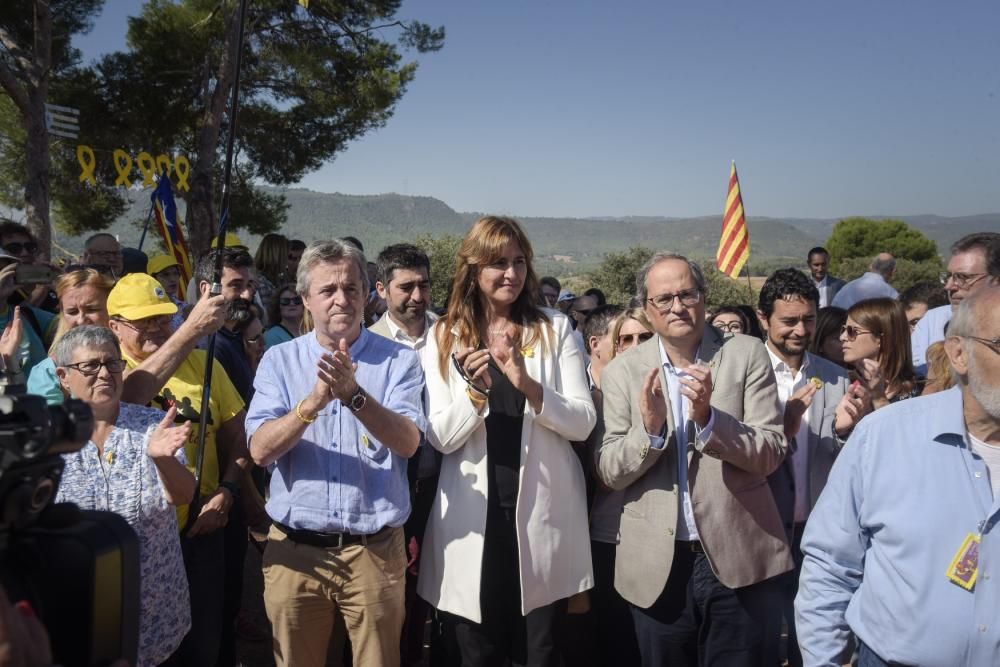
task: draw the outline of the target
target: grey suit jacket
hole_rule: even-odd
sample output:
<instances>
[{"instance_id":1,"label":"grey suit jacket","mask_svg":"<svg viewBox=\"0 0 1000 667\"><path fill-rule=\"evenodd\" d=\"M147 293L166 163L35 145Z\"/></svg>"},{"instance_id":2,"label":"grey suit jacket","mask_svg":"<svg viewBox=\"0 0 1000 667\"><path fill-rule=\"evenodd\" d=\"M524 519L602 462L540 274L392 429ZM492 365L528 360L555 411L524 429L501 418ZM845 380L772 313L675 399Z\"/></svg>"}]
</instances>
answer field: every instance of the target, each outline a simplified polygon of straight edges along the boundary
<instances>
[{"instance_id":1,"label":"grey suit jacket","mask_svg":"<svg viewBox=\"0 0 1000 667\"><path fill-rule=\"evenodd\" d=\"M723 338L715 328L706 327L698 357L711 368L713 384L712 403L714 423L710 437L703 445L695 436L694 422L687 421L688 482L700 541L716 576L729 588L744 587L790 570L793 566L782 523L766 477L780 465L786 453L782 414L769 358L761 342L743 334ZM639 396L645 376L653 369L660 370L662 387L668 387L659 356L658 336L616 358L603 372L604 432L597 458L598 473L605 485L626 491L620 527L620 542L617 550L615 584L622 596L639 607L649 608L662 593L670 572L679 513L676 428L669 409L665 445L660 449L652 449L639 412Z\"/></svg>"},{"instance_id":2,"label":"grey suit jacket","mask_svg":"<svg viewBox=\"0 0 1000 667\"><path fill-rule=\"evenodd\" d=\"M822 388L815 394L808 410L808 439L807 443L790 442L790 454L768 478L769 483L788 535L791 540L794 518L795 485L791 452L797 451L799 447L807 447L808 492L809 510L814 506L825 485L834 461L844 443L833 432L836 408L849 386L847 371L833 363L807 352L808 364L806 372L809 377L818 377L823 383Z\"/></svg>"}]
</instances>

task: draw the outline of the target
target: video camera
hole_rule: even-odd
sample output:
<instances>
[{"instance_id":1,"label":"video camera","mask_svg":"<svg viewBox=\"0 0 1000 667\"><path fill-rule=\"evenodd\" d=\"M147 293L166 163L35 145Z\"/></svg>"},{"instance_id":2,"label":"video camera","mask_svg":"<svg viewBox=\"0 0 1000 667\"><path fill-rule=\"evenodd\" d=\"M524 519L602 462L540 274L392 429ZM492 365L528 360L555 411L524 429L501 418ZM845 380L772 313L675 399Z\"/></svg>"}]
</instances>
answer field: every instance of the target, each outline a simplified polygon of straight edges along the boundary
<instances>
[{"instance_id":1,"label":"video camera","mask_svg":"<svg viewBox=\"0 0 1000 667\"><path fill-rule=\"evenodd\" d=\"M139 561L137 536L123 518L110 512L81 510L69 503L54 503L63 469L62 454L77 451L87 443L93 428L92 414L85 402L69 399L64 406L48 406L42 397L25 394L24 374L8 372L0 357L0 580L11 600L28 600L49 633L55 662L64 665L104 665L123 658L136 665L139 621Z\"/></svg>"}]
</instances>

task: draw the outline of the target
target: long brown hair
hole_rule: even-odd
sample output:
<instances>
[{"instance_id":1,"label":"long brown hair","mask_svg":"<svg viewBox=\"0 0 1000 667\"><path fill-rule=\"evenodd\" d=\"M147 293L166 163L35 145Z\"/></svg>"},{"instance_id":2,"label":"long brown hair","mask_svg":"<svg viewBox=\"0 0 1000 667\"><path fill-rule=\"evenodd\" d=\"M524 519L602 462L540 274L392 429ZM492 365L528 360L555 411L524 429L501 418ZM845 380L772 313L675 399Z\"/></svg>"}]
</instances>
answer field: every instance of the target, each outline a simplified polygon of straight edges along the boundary
<instances>
[{"instance_id":1,"label":"long brown hair","mask_svg":"<svg viewBox=\"0 0 1000 667\"><path fill-rule=\"evenodd\" d=\"M875 298L860 301L848 310L847 317L851 319L880 339L881 343L878 362L886 384L886 389L895 388L897 394L907 393L912 390L915 382L915 374L913 370L909 324L902 304L891 298Z\"/></svg>"},{"instance_id":2,"label":"long brown hair","mask_svg":"<svg viewBox=\"0 0 1000 667\"><path fill-rule=\"evenodd\" d=\"M532 265L533 251L530 242L517 221L509 217L486 216L479 219L465 236L460 246L446 314L436 325L435 335L439 348L439 369L443 377L447 379L450 354L455 346L478 348L482 342L478 331L486 316L480 296L478 280L480 268L497 261L510 241L518 243L526 259L527 274L521 291L511 308L511 319L516 325L515 344L525 347L540 339L541 327L549 325L549 318L537 304L539 282Z\"/></svg>"}]
</instances>

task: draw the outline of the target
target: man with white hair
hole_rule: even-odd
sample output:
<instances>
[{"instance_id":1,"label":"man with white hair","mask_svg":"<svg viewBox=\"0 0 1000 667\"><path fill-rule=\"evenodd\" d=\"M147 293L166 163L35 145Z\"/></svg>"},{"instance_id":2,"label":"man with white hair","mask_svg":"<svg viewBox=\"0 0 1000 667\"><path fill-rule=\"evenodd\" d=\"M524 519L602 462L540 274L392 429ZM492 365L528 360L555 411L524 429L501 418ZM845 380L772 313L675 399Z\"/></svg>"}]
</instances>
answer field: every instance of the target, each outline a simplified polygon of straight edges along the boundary
<instances>
[{"instance_id":1,"label":"man with white hair","mask_svg":"<svg viewBox=\"0 0 1000 667\"><path fill-rule=\"evenodd\" d=\"M1000 664L1000 626L995 615L1000 596L997 583L1000 564L1000 393L1000 289L990 286L963 300L952 321L944 344L957 386L946 391L893 404L868 416L857 426L833 468L826 487L810 517L801 546L805 556L795 607L799 642L805 665L842 665L851 658L851 634L859 639L860 666L897 664L939 666Z\"/></svg>"}]
</instances>

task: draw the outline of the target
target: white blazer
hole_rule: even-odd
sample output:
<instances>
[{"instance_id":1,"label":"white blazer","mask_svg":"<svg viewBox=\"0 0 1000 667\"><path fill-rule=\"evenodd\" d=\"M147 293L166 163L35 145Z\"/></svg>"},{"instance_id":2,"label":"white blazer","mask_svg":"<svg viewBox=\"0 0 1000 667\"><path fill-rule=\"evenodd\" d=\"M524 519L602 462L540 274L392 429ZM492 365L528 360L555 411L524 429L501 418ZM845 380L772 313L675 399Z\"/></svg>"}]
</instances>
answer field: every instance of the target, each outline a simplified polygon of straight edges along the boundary
<instances>
[{"instance_id":1,"label":"white blazer","mask_svg":"<svg viewBox=\"0 0 1000 667\"><path fill-rule=\"evenodd\" d=\"M537 415L526 402L521 440L521 461L516 515L516 530L519 549L522 614L593 587L584 473L569 441L584 441L596 423L596 416L580 352L565 315L546 309L555 336L542 327L545 345L538 341L524 353L528 374L543 386L543 408ZM488 406L478 415L466 394L466 384L450 361L446 379L438 370L438 347L435 335L428 336L425 373L429 399L428 442L444 454L437 491L421 551L418 594L436 608L481 623L480 589L487 507L487 453L485 419Z\"/></svg>"}]
</instances>

